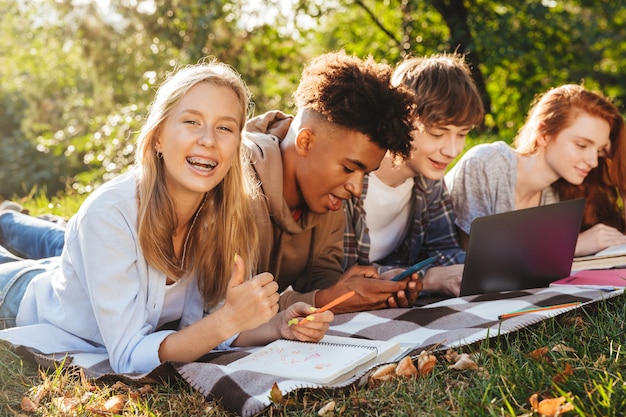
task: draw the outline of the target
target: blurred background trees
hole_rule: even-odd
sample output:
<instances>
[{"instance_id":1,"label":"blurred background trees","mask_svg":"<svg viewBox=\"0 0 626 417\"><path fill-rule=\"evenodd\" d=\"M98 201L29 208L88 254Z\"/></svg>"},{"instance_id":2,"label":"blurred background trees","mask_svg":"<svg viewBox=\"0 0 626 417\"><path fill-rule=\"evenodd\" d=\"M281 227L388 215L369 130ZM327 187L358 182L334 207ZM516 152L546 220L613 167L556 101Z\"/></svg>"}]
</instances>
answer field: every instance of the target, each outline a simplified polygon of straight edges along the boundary
<instances>
[{"instance_id":1,"label":"blurred background trees","mask_svg":"<svg viewBox=\"0 0 626 417\"><path fill-rule=\"evenodd\" d=\"M489 113L480 132L509 140L521 124L533 97L553 86L568 82L580 83L609 95L619 106L626 102L626 8L621 3L607 0L530 0L515 2L483 0L17 0L0 0L0 198L29 195L35 189L53 194L71 189L85 193L126 169L134 160L134 138L159 83L175 68L211 56L233 65L243 76L255 96L256 115L270 109L293 111L292 95L303 67L314 55L342 48L352 54L394 64L406 56L455 51L467 54Z\"/></svg>"}]
</instances>

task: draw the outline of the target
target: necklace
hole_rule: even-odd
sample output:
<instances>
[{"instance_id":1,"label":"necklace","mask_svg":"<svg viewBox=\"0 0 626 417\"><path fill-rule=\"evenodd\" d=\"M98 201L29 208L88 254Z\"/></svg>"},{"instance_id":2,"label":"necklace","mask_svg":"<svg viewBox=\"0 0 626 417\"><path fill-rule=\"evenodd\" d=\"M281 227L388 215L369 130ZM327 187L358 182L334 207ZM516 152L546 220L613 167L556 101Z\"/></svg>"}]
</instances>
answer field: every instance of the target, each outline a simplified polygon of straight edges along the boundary
<instances>
[{"instance_id":1,"label":"necklace","mask_svg":"<svg viewBox=\"0 0 626 417\"><path fill-rule=\"evenodd\" d=\"M183 250L182 252L180 270L184 271L186 253L187 249L188 241L190 237L191 232L194 226L198 216L204 205L206 200L207 195L206 192L201 203L201 204L196 211L193 217L192 222L186 235L183 246Z\"/></svg>"}]
</instances>

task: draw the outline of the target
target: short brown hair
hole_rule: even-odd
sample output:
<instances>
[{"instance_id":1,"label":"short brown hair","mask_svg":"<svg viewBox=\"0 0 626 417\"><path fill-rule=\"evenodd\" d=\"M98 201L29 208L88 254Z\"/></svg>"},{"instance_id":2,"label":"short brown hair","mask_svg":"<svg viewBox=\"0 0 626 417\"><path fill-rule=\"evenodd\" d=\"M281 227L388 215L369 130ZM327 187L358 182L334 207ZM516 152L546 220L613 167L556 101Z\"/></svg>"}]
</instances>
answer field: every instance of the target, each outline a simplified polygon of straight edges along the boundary
<instances>
[{"instance_id":1,"label":"short brown hair","mask_svg":"<svg viewBox=\"0 0 626 417\"><path fill-rule=\"evenodd\" d=\"M476 126L482 122L484 115L484 109L482 100L471 74L470 68L465 61L464 55L455 53L453 54L437 54L426 57L411 57L404 60L396 67L392 80L392 84L397 85L403 84L412 90L415 94L415 112L421 123L427 128L437 125Z\"/></svg>"}]
</instances>

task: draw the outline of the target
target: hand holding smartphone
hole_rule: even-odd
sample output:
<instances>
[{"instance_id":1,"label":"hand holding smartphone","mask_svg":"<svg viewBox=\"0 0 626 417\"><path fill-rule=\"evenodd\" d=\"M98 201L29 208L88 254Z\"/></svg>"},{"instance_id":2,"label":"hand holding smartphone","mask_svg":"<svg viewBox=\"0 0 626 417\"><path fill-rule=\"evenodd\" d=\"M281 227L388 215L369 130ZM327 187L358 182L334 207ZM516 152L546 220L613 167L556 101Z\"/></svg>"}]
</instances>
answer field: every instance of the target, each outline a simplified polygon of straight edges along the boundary
<instances>
[{"instance_id":1,"label":"hand holding smartphone","mask_svg":"<svg viewBox=\"0 0 626 417\"><path fill-rule=\"evenodd\" d=\"M410 276L414 273L436 261L439 257L430 257L415 264L407 269L401 273L392 278L392 281L400 281Z\"/></svg>"}]
</instances>

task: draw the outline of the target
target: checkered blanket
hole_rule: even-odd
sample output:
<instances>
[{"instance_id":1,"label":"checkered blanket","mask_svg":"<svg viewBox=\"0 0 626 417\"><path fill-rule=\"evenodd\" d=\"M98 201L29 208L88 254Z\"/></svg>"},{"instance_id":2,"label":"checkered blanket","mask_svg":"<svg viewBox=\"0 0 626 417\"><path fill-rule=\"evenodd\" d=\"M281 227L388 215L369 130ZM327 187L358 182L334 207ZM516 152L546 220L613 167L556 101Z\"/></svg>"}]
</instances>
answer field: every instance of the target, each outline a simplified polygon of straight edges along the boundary
<instances>
[{"instance_id":1,"label":"checkered blanket","mask_svg":"<svg viewBox=\"0 0 626 417\"><path fill-rule=\"evenodd\" d=\"M514 331L584 305L623 294L624 290L610 292L572 287L554 287L496 294L471 296L449 299L425 306L408 309L393 309L336 315L328 334L382 340L390 340L412 345L411 356L431 348L442 350L461 346ZM72 364L82 366L87 376L106 382L112 380L132 380L138 382L158 382L174 378L182 378L208 398L220 400L225 409L243 416L251 416L262 411L270 405L269 392L275 382L284 395L299 388L323 388L319 385L260 373L231 369L227 364L247 354L245 351L214 352L193 363L165 363L147 374L113 374L107 361L98 362L78 355L72 358ZM500 320L498 316L521 309L562 304L581 301L580 305L557 310L547 310ZM368 370L332 387L343 387L354 384L361 385L367 381ZM44 364L54 358L35 355L35 359Z\"/></svg>"}]
</instances>

